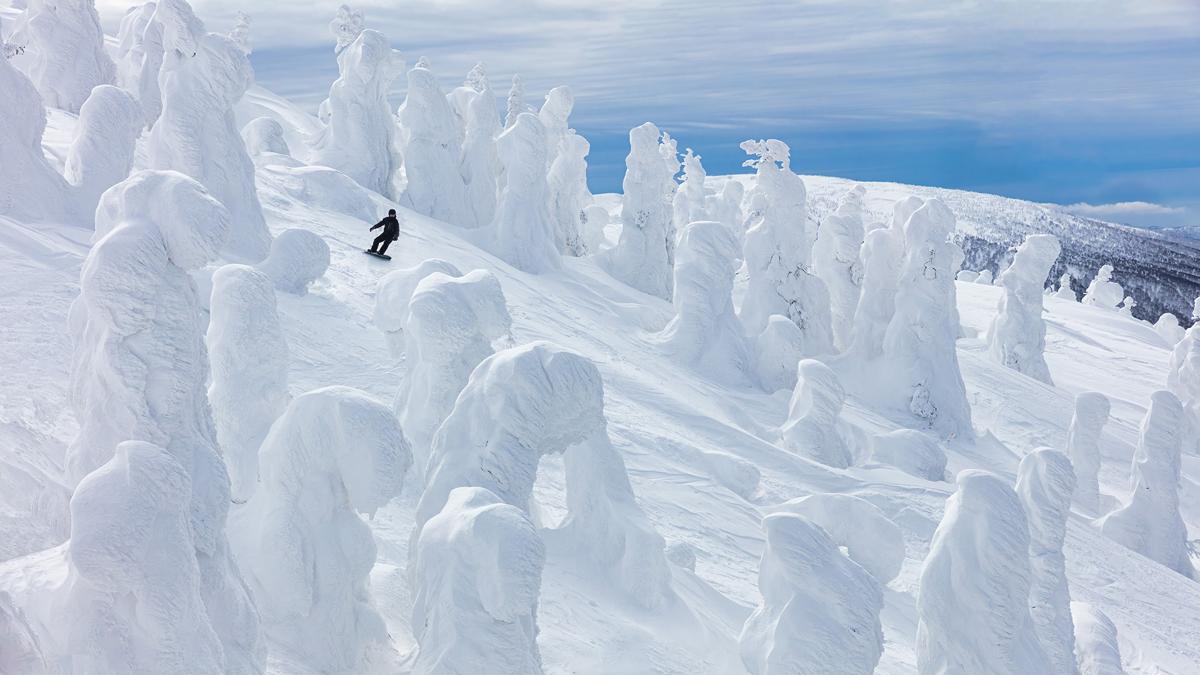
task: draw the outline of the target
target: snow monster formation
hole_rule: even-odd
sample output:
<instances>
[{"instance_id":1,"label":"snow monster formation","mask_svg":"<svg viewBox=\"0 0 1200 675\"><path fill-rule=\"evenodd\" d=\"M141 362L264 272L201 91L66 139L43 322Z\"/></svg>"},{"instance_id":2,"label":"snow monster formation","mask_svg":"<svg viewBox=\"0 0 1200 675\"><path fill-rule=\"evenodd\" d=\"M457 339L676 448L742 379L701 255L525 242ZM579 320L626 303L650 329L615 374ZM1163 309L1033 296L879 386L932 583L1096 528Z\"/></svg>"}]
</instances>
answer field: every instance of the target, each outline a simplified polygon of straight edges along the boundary
<instances>
[{"instance_id":1,"label":"snow monster formation","mask_svg":"<svg viewBox=\"0 0 1200 675\"><path fill-rule=\"evenodd\" d=\"M68 314L75 350L72 368L72 399L80 425L79 434L66 451L67 476L73 485L111 459L118 444L130 439L161 446L189 475L188 509L193 550L187 559L198 565L204 611L216 630L225 659L223 672L261 673L264 654L258 637L257 616L228 549L224 528L231 498L229 480L220 454L206 391L209 367L203 332L204 319L195 284L188 272L214 261L229 231L229 216L223 206L192 179L174 172L141 171L104 193L97 211L95 241L81 271L80 293Z\"/></svg>"},{"instance_id":2,"label":"snow monster formation","mask_svg":"<svg viewBox=\"0 0 1200 675\"><path fill-rule=\"evenodd\" d=\"M801 516L824 529L837 546L845 549L847 555L875 578L880 585L886 585L899 574L905 558L905 548L903 533L897 525L869 501L849 494L818 493L787 501L772 511L776 513L783 512Z\"/></svg>"},{"instance_id":3,"label":"snow monster formation","mask_svg":"<svg viewBox=\"0 0 1200 675\"><path fill-rule=\"evenodd\" d=\"M1082 304L1103 307L1109 309L1116 309L1123 301L1126 296L1124 290L1120 284L1112 280L1113 266L1105 263L1099 270L1087 288L1082 300Z\"/></svg>"},{"instance_id":4,"label":"snow monster formation","mask_svg":"<svg viewBox=\"0 0 1200 675\"><path fill-rule=\"evenodd\" d=\"M780 430L784 447L795 453L826 465L844 469L853 463L853 456L843 431L840 415L846 395L836 373L823 363L812 359L799 361L797 383L790 400L787 420Z\"/></svg>"},{"instance_id":5,"label":"snow monster formation","mask_svg":"<svg viewBox=\"0 0 1200 675\"><path fill-rule=\"evenodd\" d=\"M541 455L565 453L567 515L560 527L547 533L588 560L632 601L649 608L658 607L673 595L662 537L656 533L635 500L622 458L610 444L604 412L603 384L596 366L583 357L541 341L495 353L476 368L452 411L434 435L425 490L417 506L414 543L430 519L443 509L452 490L459 487L484 487L504 502L527 512Z\"/></svg>"},{"instance_id":6,"label":"snow monster formation","mask_svg":"<svg viewBox=\"0 0 1200 675\"><path fill-rule=\"evenodd\" d=\"M704 185L706 173L701 163L701 157L688 148L685 152L682 162L684 169L683 178L675 194L672 205L674 227L681 232L689 223L706 220L715 220L708 213ZM731 234L736 231L731 229Z\"/></svg>"},{"instance_id":7,"label":"snow monster formation","mask_svg":"<svg viewBox=\"0 0 1200 675\"><path fill-rule=\"evenodd\" d=\"M1021 502L1028 521L1030 533L1031 591L1029 605L1036 632L1049 658L1053 672L1060 675L1078 675L1074 646L1074 633L1063 549L1075 480L1071 462L1065 454L1048 448L1040 448L1025 456L1020 463L1015 490Z\"/></svg>"},{"instance_id":8,"label":"snow monster formation","mask_svg":"<svg viewBox=\"0 0 1200 675\"><path fill-rule=\"evenodd\" d=\"M665 349L681 362L703 370L714 377L726 381L736 381L745 377L748 368L749 354L742 327L735 314L732 297L737 249L737 243L732 233L722 224L714 221L696 221L684 227L678 244L674 274L674 307L677 314L657 337Z\"/></svg>"},{"instance_id":9,"label":"snow monster formation","mask_svg":"<svg viewBox=\"0 0 1200 675\"><path fill-rule=\"evenodd\" d=\"M796 323L803 335L803 354L810 357L833 352L833 339L829 292L824 283L810 271L811 252L815 237L807 229L806 191L803 181L790 168L790 152L786 144L772 138L766 141L745 141L741 146L752 158L745 165L756 168L756 182L749 199L761 204L761 217L745 234L744 258L749 277L740 317L749 335L757 335L765 328L770 315L779 314Z\"/></svg>"},{"instance_id":10,"label":"snow monster formation","mask_svg":"<svg viewBox=\"0 0 1200 675\"><path fill-rule=\"evenodd\" d=\"M74 140L69 150L64 170L65 178L74 188L77 210L82 216L94 213L104 191L128 177L134 162L135 142L140 135L143 124L142 110L135 98L123 89L110 85L100 85L93 90L80 109Z\"/></svg>"},{"instance_id":11,"label":"snow monster formation","mask_svg":"<svg viewBox=\"0 0 1200 675\"><path fill-rule=\"evenodd\" d=\"M1184 409L1176 396L1167 390L1154 392L1141 426L1139 441L1134 453L1130 496L1125 505L1105 516L1101 524L1103 535L1189 578L1196 578L1188 551L1187 529L1179 510L1179 485L1181 466L1181 442L1186 422Z\"/></svg>"},{"instance_id":12,"label":"snow monster formation","mask_svg":"<svg viewBox=\"0 0 1200 675\"><path fill-rule=\"evenodd\" d=\"M918 198L910 197L897 202L893 208L893 216L889 226L875 229L867 233L859 252L862 268L861 293L854 315L851 333L852 339L846 351L860 361L867 361L881 357L885 333L895 311L895 299L898 292L901 267L904 258L905 238L905 225L908 219L924 202Z\"/></svg>"},{"instance_id":13,"label":"snow monster formation","mask_svg":"<svg viewBox=\"0 0 1200 675\"><path fill-rule=\"evenodd\" d=\"M264 629L274 641L322 673L372 672L388 665L393 655L387 630L370 597L367 581L377 555L373 535L359 514L371 516L401 492L404 475L411 463L411 451L392 410L357 389L335 386L310 391L297 397L272 427L260 450L260 485L249 502L236 511L230 522L231 537L262 616Z\"/></svg>"},{"instance_id":14,"label":"snow monster formation","mask_svg":"<svg viewBox=\"0 0 1200 675\"><path fill-rule=\"evenodd\" d=\"M162 108L162 98L159 76L165 55L163 41L163 23L156 19L157 3L152 1L130 9L122 20L118 36L117 84L135 95L142 109L146 129L151 129L161 114Z\"/></svg>"},{"instance_id":15,"label":"snow monster formation","mask_svg":"<svg viewBox=\"0 0 1200 675\"><path fill-rule=\"evenodd\" d=\"M955 216L940 200L932 199L927 201L908 218L905 228L906 254L902 266L894 313L885 334L883 348L884 362L890 362L892 370L886 373L894 393L890 406L904 410L920 421L947 436L972 437L971 414L956 354L956 340L959 331L953 263L961 253L957 245L947 240L955 225Z\"/></svg>"},{"instance_id":16,"label":"snow monster formation","mask_svg":"<svg viewBox=\"0 0 1200 675\"><path fill-rule=\"evenodd\" d=\"M162 112L151 131L148 147L151 168L177 171L198 181L229 210L231 227L224 254L235 261L256 263L267 256L271 242L255 187L254 167L235 123L233 107L252 83L253 73L246 54L227 36L207 32L185 0L159 0L153 20L162 24L162 38L165 54L159 79L162 92Z\"/></svg>"},{"instance_id":17,"label":"snow monster formation","mask_svg":"<svg viewBox=\"0 0 1200 675\"><path fill-rule=\"evenodd\" d=\"M570 129L560 140L559 151L549 169L547 178L551 203L551 213L555 226L555 243L562 255L584 256L590 250L584 235L584 210L592 204L593 197L588 188L586 172L587 166L586 157L591 149L588 141Z\"/></svg>"},{"instance_id":18,"label":"snow monster formation","mask_svg":"<svg viewBox=\"0 0 1200 675\"><path fill-rule=\"evenodd\" d=\"M988 334L988 347L992 360L1047 384L1053 385L1044 356L1046 327L1042 317L1045 279L1062 250L1057 239L1053 235L1038 234L1028 236L1018 249L1009 267L999 275L995 283L1004 289Z\"/></svg>"},{"instance_id":19,"label":"snow monster formation","mask_svg":"<svg viewBox=\"0 0 1200 675\"><path fill-rule=\"evenodd\" d=\"M965 470L957 475L958 490L947 500L942 520L935 532L921 572L917 603L918 626L916 649L919 675L958 673L977 675L1050 675L1055 672L1038 638L1030 611L1031 573L1029 559L1030 533L1020 500L1007 482L985 471Z\"/></svg>"},{"instance_id":20,"label":"snow monster formation","mask_svg":"<svg viewBox=\"0 0 1200 675\"><path fill-rule=\"evenodd\" d=\"M17 21L11 41L24 47L26 72L47 106L78 114L95 86L113 84L116 80L116 67L104 47L104 37L94 0L30 0L25 11Z\"/></svg>"},{"instance_id":21,"label":"snow monster formation","mask_svg":"<svg viewBox=\"0 0 1200 675\"><path fill-rule=\"evenodd\" d=\"M496 212L499 180L502 168L495 140L502 128L498 113L496 97L481 64L477 64L468 77L467 85L474 93L467 102L464 118L465 130L460 167L471 218L466 225L476 229L491 224Z\"/></svg>"},{"instance_id":22,"label":"snow monster formation","mask_svg":"<svg viewBox=\"0 0 1200 675\"><path fill-rule=\"evenodd\" d=\"M393 181L400 167L400 159L396 143L396 124L387 97L393 81L404 71L405 63L399 51L392 49L386 37L375 30L362 30L337 56L339 77L331 86L328 100L328 125L316 141L313 150L313 163L325 165L341 171L364 187L390 198L396 198Z\"/></svg>"},{"instance_id":23,"label":"snow monster formation","mask_svg":"<svg viewBox=\"0 0 1200 675\"><path fill-rule=\"evenodd\" d=\"M443 673L487 673L493 675L541 675L542 667L536 640L538 630L536 616L546 547L526 512L501 500L488 490L480 487L459 487L450 492L444 507L423 528L417 542L413 623L419 648L412 675L439 675Z\"/></svg>"},{"instance_id":24,"label":"snow monster formation","mask_svg":"<svg viewBox=\"0 0 1200 675\"><path fill-rule=\"evenodd\" d=\"M1076 478L1076 486L1073 498L1075 503L1088 514L1099 515L1101 506L1098 478L1101 461L1099 442L1110 413L1110 403L1107 397L1097 392L1082 392L1076 396L1074 414L1067 434L1067 450Z\"/></svg>"},{"instance_id":25,"label":"snow monster formation","mask_svg":"<svg viewBox=\"0 0 1200 675\"><path fill-rule=\"evenodd\" d=\"M830 295L833 333L835 345L843 350L851 343L853 322L861 294L863 273L860 250L864 242L864 199L866 191L862 185L855 185L842 196L835 211L821 222L813 249L813 272L825 283Z\"/></svg>"},{"instance_id":26,"label":"snow monster formation","mask_svg":"<svg viewBox=\"0 0 1200 675\"><path fill-rule=\"evenodd\" d=\"M1071 610L1074 623L1076 651L1078 670L1081 675L1126 675L1122 665L1118 637L1118 630L1109 618L1098 608L1091 604L1083 602L1071 602Z\"/></svg>"},{"instance_id":27,"label":"snow monster formation","mask_svg":"<svg viewBox=\"0 0 1200 675\"><path fill-rule=\"evenodd\" d=\"M621 217L623 225L618 243L606 259L608 270L615 278L640 291L670 301L672 297L672 272L674 264L676 234L674 229L671 205L675 189L674 172L663 160L660 141L663 135L653 123L646 123L630 130L630 152L626 159L626 173L623 180Z\"/></svg>"},{"instance_id":28,"label":"snow monster formation","mask_svg":"<svg viewBox=\"0 0 1200 675\"><path fill-rule=\"evenodd\" d=\"M288 403L288 382L289 350L280 325L273 282L264 274L248 266L233 264L220 267L213 275L209 325L206 340L212 365L212 375L208 395L216 426L217 437L230 477L233 503L245 503L254 492L258 479L258 451L274 420L282 414Z\"/></svg>"},{"instance_id":29,"label":"snow monster formation","mask_svg":"<svg viewBox=\"0 0 1200 675\"><path fill-rule=\"evenodd\" d=\"M806 518L790 513L774 513L763 518L766 545L760 562L758 582L762 600L744 625L739 641L743 664L751 675L868 675L873 672L883 651L883 635L879 616L883 606L883 593L878 581L843 553L823 529Z\"/></svg>"},{"instance_id":30,"label":"snow monster formation","mask_svg":"<svg viewBox=\"0 0 1200 675\"><path fill-rule=\"evenodd\" d=\"M559 269L561 263L559 251L555 244L555 226L551 219L547 198L547 184L545 168L545 135L540 120L531 113L524 113L495 140L504 169L505 183L491 227L491 248L496 255L518 269L529 273L538 274Z\"/></svg>"},{"instance_id":31,"label":"snow monster formation","mask_svg":"<svg viewBox=\"0 0 1200 675\"><path fill-rule=\"evenodd\" d=\"M466 385L473 370L485 359L494 353L493 344L511 333L511 319L499 281L490 271L480 269L458 276L435 271L418 282L407 304L407 317L404 329L408 375L397 394L394 408L413 447L417 478L424 478L430 443L435 431L451 412L459 394Z\"/></svg>"},{"instance_id":32,"label":"snow monster formation","mask_svg":"<svg viewBox=\"0 0 1200 675\"><path fill-rule=\"evenodd\" d=\"M373 321L378 329L383 332L388 344L390 354L397 360L405 355L406 344L404 331L408 320L409 302L418 284L426 277L436 272L440 272L450 277L458 277L463 275L453 264L441 259L431 258L422 261L415 266L392 271L382 277L376 287Z\"/></svg>"},{"instance_id":33,"label":"snow monster formation","mask_svg":"<svg viewBox=\"0 0 1200 675\"><path fill-rule=\"evenodd\" d=\"M323 237L311 231L299 228L289 228L281 233L272 240L269 255L256 266L258 270L267 275L273 282L277 290L295 295L306 295L311 284L325 274L330 264L330 249Z\"/></svg>"},{"instance_id":34,"label":"snow monster formation","mask_svg":"<svg viewBox=\"0 0 1200 675\"><path fill-rule=\"evenodd\" d=\"M472 223L466 196L466 187L459 169L462 153L462 138L451 107L426 61L420 61L408 74L407 96L398 113L401 125L402 150L407 183L400 202L421 214L460 226ZM544 157L541 173L544 182Z\"/></svg>"}]
</instances>

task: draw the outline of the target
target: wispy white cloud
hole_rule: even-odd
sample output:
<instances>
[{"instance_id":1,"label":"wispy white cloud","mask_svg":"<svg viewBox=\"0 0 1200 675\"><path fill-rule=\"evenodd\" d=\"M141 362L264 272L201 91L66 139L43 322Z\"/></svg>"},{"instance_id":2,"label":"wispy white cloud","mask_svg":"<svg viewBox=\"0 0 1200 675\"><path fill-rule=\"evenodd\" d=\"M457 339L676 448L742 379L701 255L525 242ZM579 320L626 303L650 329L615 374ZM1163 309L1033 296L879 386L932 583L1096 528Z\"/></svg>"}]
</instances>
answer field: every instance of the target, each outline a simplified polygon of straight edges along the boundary
<instances>
[{"instance_id":1,"label":"wispy white cloud","mask_svg":"<svg viewBox=\"0 0 1200 675\"><path fill-rule=\"evenodd\" d=\"M1187 226L1200 226L1200 218L1194 210L1183 206L1173 206L1141 201L1130 201L1104 204L1091 204L1084 202L1064 206L1063 209L1073 214L1089 218L1138 226L1155 228Z\"/></svg>"}]
</instances>

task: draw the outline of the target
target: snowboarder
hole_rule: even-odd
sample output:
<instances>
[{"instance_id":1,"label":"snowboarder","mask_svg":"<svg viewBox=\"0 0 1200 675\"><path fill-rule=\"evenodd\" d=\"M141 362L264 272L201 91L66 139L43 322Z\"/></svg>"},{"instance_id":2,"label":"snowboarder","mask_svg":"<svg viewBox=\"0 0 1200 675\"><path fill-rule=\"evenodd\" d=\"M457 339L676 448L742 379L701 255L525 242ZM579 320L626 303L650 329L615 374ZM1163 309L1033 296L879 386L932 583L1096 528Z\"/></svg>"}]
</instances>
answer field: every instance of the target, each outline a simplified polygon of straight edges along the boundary
<instances>
[{"instance_id":1,"label":"snowboarder","mask_svg":"<svg viewBox=\"0 0 1200 675\"><path fill-rule=\"evenodd\" d=\"M379 228L383 228L382 234L375 238L370 249L366 252L382 257L391 259L385 255L387 249L391 242L399 239L399 223L397 218L395 209L390 209L387 216L369 229L372 231Z\"/></svg>"}]
</instances>

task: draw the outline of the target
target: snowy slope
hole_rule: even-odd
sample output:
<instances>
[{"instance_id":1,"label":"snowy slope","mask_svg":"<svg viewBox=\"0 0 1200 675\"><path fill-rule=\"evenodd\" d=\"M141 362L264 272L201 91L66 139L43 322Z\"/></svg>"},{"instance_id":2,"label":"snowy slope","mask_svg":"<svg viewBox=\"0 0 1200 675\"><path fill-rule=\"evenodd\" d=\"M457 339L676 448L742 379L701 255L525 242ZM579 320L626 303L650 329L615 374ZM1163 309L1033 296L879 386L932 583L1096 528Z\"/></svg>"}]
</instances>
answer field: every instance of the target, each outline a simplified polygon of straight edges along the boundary
<instances>
[{"instance_id":1,"label":"snowy slope","mask_svg":"<svg viewBox=\"0 0 1200 675\"><path fill-rule=\"evenodd\" d=\"M257 171L259 192L272 232L303 226L322 235L331 248L331 268L306 297L279 294L279 311L290 348L292 394L336 383L362 388L389 403L406 375L404 363L394 363L371 317L375 285L385 272L435 256L464 269L487 268L500 279L512 316L515 343L546 339L591 358L604 377L606 411L614 444L625 458L639 502L668 543L685 542L696 551L695 573L674 567L674 584L682 601L653 612L632 605L594 578L584 563L551 545L539 603L540 646L547 673L742 673L736 637L758 598L756 583L763 515L782 501L817 492L851 493L869 500L901 526L907 549L903 569L886 591L883 618L885 652L877 673L912 673L915 668L915 596L920 565L953 483L923 481L883 466L833 470L780 449L776 429L786 416L788 391L769 396L749 385L718 384L669 360L648 337L671 319L671 306L614 281L590 259L565 258L563 272L536 276L520 272L473 245L470 233L401 209L402 231L391 264L361 254L369 239L365 217L390 206L378 196L331 194L318 177L272 166ZM71 348L62 328L91 232L77 224L33 225L0 220L0 374L0 560L41 549L63 539L62 452L76 427L66 399ZM1063 448L1075 392L1097 389L1113 399L1113 418L1104 431L1101 492L1113 505L1125 496L1136 431L1152 391L1164 385L1168 351L1151 327L1111 312L1048 298L1047 360L1057 387L1052 388L993 364L979 339L961 339L958 350L979 440L951 442L948 472L984 467L1012 480L1019 459L1039 444ZM1086 517L1072 515L1066 553L1073 598L1093 603L1116 622L1127 667L1133 673L1192 673L1200 659L1200 586L1101 537ZM1079 218L1051 215L1042 207L984 195L868 183L868 208L880 218L901 195L939 193L958 213L963 232L1000 241L1041 224L1064 237L1067 251ZM406 567L416 495L408 488L370 523L380 549L371 589L401 653L412 647ZM959 283L959 310L964 325L982 334L995 312L999 288ZM554 523L565 511L562 461L542 462L535 491L543 523ZM1184 462L1183 516L1193 532L1200 530L1200 460L1189 455ZM816 217L822 217L845 181L806 177ZM851 399L844 415L869 433L890 430L893 423ZM47 153L59 157L73 118L53 115ZM253 102L287 120L298 114L276 98L262 93ZM275 672L308 672L303 664L275 649L270 660ZM0 563L0 587L24 587L18 565ZM41 555L33 574L55 575L54 555ZM756 485L745 477L756 470L762 477ZM1146 243L1137 255L1154 255Z\"/></svg>"}]
</instances>

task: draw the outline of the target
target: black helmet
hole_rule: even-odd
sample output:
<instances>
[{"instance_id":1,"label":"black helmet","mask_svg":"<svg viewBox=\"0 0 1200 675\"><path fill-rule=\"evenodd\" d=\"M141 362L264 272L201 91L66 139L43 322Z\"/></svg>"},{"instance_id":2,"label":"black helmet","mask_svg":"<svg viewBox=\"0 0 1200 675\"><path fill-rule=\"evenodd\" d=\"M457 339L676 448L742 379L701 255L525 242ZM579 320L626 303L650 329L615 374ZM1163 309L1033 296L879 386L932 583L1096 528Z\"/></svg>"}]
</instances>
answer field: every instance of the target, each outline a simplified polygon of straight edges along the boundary
<instances>
[{"instance_id":1,"label":"black helmet","mask_svg":"<svg viewBox=\"0 0 1200 675\"><path fill-rule=\"evenodd\" d=\"M394 209L389 209L388 214L390 216L395 216L396 214L396 210Z\"/></svg>"}]
</instances>

